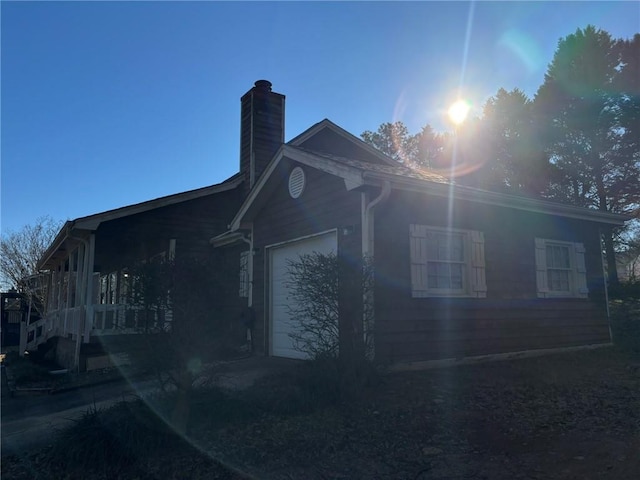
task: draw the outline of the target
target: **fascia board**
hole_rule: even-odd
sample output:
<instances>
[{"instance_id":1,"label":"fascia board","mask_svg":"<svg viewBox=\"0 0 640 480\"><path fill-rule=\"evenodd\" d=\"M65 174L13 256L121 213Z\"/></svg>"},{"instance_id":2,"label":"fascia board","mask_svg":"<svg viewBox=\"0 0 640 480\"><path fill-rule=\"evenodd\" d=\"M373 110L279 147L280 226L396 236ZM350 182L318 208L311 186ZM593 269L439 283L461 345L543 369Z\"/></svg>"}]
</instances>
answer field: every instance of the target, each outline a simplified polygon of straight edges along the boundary
<instances>
[{"instance_id":1,"label":"fascia board","mask_svg":"<svg viewBox=\"0 0 640 480\"><path fill-rule=\"evenodd\" d=\"M235 216L229 226L230 231L235 231L240 229L245 215L250 212L255 202L256 198L260 195L272 174L281 162L283 158L283 153L284 145L282 145L276 153L271 161L267 166L255 185L243 203Z\"/></svg>"},{"instance_id":2,"label":"fascia board","mask_svg":"<svg viewBox=\"0 0 640 480\"><path fill-rule=\"evenodd\" d=\"M306 151L300 150L294 147L284 146L284 154L290 159L302 164L344 179L348 190L355 189L365 184L362 176L362 171L357 169Z\"/></svg>"},{"instance_id":3,"label":"fascia board","mask_svg":"<svg viewBox=\"0 0 640 480\"><path fill-rule=\"evenodd\" d=\"M232 181L185 192L175 194L103 212L80 218L74 220L74 227L89 230L96 230L101 223L112 220L145 212L151 210L200 198L206 196L231 190L237 187L244 179L240 176Z\"/></svg>"},{"instance_id":4,"label":"fascia board","mask_svg":"<svg viewBox=\"0 0 640 480\"><path fill-rule=\"evenodd\" d=\"M429 194L449 198L453 194L453 198L463 200L515 209L537 213L548 214L583 220L592 221L617 226L623 226L631 217L615 213L605 212L540 200L474 189L467 187L450 184L443 184L382 174L375 172L364 172L365 180L372 180L376 185L379 181L386 180L391 181L394 187L403 190Z\"/></svg>"},{"instance_id":5,"label":"fascia board","mask_svg":"<svg viewBox=\"0 0 640 480\"><path fill-rule=\"evenodd\" d=\"M237 231L235 232L226 232L210 239L210 244L215 247L220 247L233 244L237 242L243 240L244 236L241 232Z\"/></svg>"}]
</instances>

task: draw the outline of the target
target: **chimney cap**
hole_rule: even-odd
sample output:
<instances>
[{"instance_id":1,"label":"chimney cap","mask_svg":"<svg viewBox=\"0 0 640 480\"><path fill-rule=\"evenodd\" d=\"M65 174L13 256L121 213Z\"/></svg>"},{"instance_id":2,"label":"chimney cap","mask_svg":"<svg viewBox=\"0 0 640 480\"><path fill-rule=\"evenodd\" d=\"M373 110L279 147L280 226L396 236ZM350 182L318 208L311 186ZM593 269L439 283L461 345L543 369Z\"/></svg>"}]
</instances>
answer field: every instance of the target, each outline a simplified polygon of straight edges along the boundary
<instances>
[{"instance_id":1,"label":"chimney cap","mask_svg":"<svg viewBox=\"0 0 640 480\"><path fill-rule=\"evenodd\" d=\"M271 92L272 90L272 84L270 81L266 80L259 80L255 82L254 87L255 89L266 92Z\"/></svg>"}]
</instances>

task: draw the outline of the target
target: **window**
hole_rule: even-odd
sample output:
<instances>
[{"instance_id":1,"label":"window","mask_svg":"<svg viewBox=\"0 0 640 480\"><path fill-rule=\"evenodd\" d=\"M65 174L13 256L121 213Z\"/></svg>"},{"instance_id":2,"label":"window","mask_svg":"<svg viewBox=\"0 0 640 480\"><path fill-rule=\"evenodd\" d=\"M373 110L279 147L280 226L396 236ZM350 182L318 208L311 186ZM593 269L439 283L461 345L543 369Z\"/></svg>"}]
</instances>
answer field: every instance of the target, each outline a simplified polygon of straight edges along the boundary
<instances>
[{"instance_id":1,"label":"window","mask_svg":"<svg viewBox=\"0 0 640 480\"><path fill-rule=\"evenodd\" d=\"M249 256L250 251L245 251L240 253L239 287L239 297L243 298L247 298L249 295L249 274L248 270Z\"/></svg>"},{"instance_id":2,"label":"window","mask_svg":"<svg viewBox=\"0 0 640 480\"><path fill-rule=\"evenodd\" d=\"M473 297L486 297L486 290L484 255L484 237L482 232L475 231L440 228L411 224L410 229L410 248L412 293L412 297L450 296Z\"/></svg>"},{"instance_id":3,"label":"window","mask_svg":"<svg viewBox=\"0 0 640 480\"><path fill-rule=\"evenodd\" d=\"M100 276L99 297L99 304L117 304L117 292L118 276L118 272L115 271L108 274Z\"/></svg>"},{"instance_id":4,"label":"window","mask_svg":"<svg viewBox=\"0 0 640 480\"><path fill-rule=\"evenodd\" d=\"M569 297L586 298L588 294L584 253L585 253L584 244L536 238L535 243L536 276L538 298L557 297Z\"/></svg>"}]
</instances>

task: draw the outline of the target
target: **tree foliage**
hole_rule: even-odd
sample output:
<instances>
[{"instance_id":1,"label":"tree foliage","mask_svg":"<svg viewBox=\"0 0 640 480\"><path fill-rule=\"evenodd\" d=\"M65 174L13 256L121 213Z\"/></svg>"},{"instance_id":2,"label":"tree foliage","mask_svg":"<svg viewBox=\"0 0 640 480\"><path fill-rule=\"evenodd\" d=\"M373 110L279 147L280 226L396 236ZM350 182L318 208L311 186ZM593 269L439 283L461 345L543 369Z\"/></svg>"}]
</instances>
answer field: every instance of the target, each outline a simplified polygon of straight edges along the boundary
<instances>
[{"instance_id":1,"label":"tree foliage","mask_svg":"<svg viewBox=\"0 0 640 480\"><path fill-rule=\"evenodd\" d=\"M601 211L624 213L636 213L640 202L640 154L637 137L633 137L640 100L639 91L640 79L632 74L637 70L637 57L640 53L638 41L630 42L616 41L606 32L589 26L560 40L556 52L534 101L538 122L544 129L544 144L552 163L562 173L551 186L556 198L580 206L595 208ZM610 231L605 236L605 247L610 281L614 284L617 280L613 235Z\"/></svg>"},{"instance_id":2,"label":"tree foliage","mask_svg":"<svg viewBox=\"0 0 640 480\"><path fill-rule=\"evenodd\" d=\"M479 171L482 181L481 187L490 190L530 196L540 196L546 189L551 173L550 165L544 152L539 146L536 127L533 120L532 102L521 90L515 89L509 92L501 88L495 96L488 99L484 106L481 124L481 135L476 140L480 145L479 149L482 153L484 166Z\"/></svg>"},{"instance_id":3,"label":"tree foliage","mask_svg":"<svg viewBox=\"0 0 640 480\"><path fill-rule=\"evenodd\" d=\"M361 138L368 143L398 162L414 166L438 168L441 156L449 139L449 135L436 132L431 126L426 125L416 134L410 134L406 125L400 121L392 123L384 123L375 131L366 131L361 134Z\"/></svg>"},{"instance_id":4,"label":"tree foliage","mask_svg":"<svg viewBox=\"0 0 640 480\"><path fill-rule=\"evenodd\" d=\"M33 301L33 306L40 311L46 297L44 286L40 284L36 275L38 271L37 264L46 250L53 241L63 222L54 220L49 216L41 216L32 224L26 225L16 231L9 231L2 235L0 242L0 279L3 289L14 288L19 292L24 294Z\"/></svg>"}]
</instances>

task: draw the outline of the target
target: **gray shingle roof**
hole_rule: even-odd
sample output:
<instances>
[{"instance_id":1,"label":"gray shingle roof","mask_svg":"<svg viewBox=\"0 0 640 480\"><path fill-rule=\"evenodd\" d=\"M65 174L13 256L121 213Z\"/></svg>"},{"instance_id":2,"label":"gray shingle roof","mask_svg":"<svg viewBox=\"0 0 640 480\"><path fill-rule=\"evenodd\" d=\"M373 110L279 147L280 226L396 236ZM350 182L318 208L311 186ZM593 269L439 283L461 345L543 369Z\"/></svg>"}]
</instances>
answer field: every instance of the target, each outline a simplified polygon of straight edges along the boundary
<instances>
[{"instance_id":1,"label":"gray shingle roof","mask_svg":"<svg viewBox=\"0 0 640 480\"><path fill-rule=\"evenodd\" d=\"M437 173L424 168L409 166L405 164L397 163L397 165L384 165L372 163L310 150L299 147L291 147L317 156L332 162L336 162L364 171L379 173L387 175L410 178L438 183L448 184L452 183L449 179Z\"/></svg>"}]
</instances>

